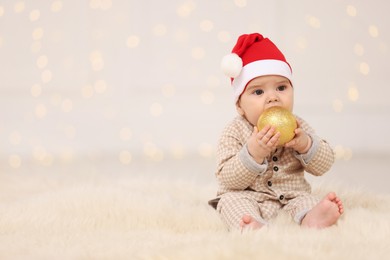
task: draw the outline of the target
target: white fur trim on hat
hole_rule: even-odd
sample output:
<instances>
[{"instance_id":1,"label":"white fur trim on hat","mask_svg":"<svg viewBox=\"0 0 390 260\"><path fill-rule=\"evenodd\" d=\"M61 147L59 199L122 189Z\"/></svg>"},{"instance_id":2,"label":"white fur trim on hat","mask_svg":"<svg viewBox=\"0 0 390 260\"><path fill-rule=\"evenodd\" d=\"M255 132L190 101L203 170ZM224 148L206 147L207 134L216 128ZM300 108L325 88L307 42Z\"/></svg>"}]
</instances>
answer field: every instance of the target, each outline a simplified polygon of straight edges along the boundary
<instances>
[{"instance_id":1,"label":"white fur trim on hat","mask_svg":"<svg viewBox=\"0 0 390 260\"><path fill-rule=\"evenodd\" d=\"M225 75L231 78L233 78L237 77L240 73L242 69L243 65L242 59L235 53L231 53L226 55L222 58L221 65L221 69Z\"/></svg>"},{"instance_id":2,"label":"white fur trim on hat","mask_svg":"<svg viewBox=\"0 0 390 260\"><path fill-rule=\"evenodd\" d=\"M271 75L275 75L284 76L292 82L292 73L291 69L287 63L280 60L257 60L259 61L252 62L248 64L243 67L240 74L234 79L232 83L234 98L236 102L248 83L253 79L260 76Z\"/></svg>"}]
</instances>

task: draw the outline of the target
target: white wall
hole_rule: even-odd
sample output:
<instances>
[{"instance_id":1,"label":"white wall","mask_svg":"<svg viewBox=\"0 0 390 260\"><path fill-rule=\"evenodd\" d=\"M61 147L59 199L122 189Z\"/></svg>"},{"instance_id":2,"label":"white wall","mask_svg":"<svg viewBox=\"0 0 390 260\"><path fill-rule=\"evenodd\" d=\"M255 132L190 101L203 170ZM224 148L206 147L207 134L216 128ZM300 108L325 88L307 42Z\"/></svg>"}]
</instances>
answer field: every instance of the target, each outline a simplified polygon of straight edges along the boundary
<instances>
[{"instance_id":1,"label":"white wall","mask_svg":"<svg viewBox=\"0 0 390 260\"><path fill-rule=\"evenodd\" d=\"M390 22L386 12L390 9L390 3L385 1L342 0L316 1L309 0L285 1L228 0L224 1L127 1L123 0L59 1L10 1L0 0L0 160L14 168L22 167L27 162L49 165L85 158L91 160L111 156L126 164L137 158L149 158L156 161L171 158L182 158L194 153L212 157L218 136L224 126L235 114L229 81L220 71L219 64L222 56L230 52L238 36L243 33L259 32L273 40L281 49L293 67L295 82L296 104L295 111L310 123L337 148L340 157L346 159L361 153L390 154L390 87L388 78L390 51Z\"/></svg>"}]
</instances>

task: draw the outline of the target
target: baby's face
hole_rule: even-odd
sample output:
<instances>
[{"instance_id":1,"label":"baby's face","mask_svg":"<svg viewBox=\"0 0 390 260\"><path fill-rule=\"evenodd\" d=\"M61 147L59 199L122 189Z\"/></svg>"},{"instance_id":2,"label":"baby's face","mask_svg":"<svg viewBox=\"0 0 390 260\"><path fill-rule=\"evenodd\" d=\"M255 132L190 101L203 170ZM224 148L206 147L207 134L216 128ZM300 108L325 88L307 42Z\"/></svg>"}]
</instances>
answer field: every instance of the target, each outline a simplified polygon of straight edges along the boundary
<instances>
[{"instance_id":1,"label":"baby's face","mask_svg":"<svg viewBox=\"0 0 390 260\"><path fill-rule=\"evenodd\" d=\"M282 76L272 75L258 77L249 82L245 90L241 95L236 105L237 111L249 121L252 125L256 125L258 119L265 109L274 106L280 106L287 109L292 112L294 99L293 88L289 80Z\"/></svg>"}]
</instances>

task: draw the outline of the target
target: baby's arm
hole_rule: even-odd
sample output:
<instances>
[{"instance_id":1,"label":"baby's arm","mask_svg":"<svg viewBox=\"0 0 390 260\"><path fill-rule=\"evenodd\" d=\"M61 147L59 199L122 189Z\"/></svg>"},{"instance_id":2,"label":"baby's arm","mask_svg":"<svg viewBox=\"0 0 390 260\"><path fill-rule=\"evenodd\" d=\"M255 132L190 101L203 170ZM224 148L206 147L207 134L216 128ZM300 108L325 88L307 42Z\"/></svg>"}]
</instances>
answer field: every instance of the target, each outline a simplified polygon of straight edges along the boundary
<instances>
[{"instance_id":1,"label":"baby's arm","mask_svg":"<svg viewBox=\"0 0 390 260\"><path fill-rule=\"evenodd\" d=\"M330 169L334 162L334 154L333 150L329 144L324 140L317 136L312 128L302 119L297 117L298 129L296 129L296 135L293 140L289 142L286 146L292 148L296 151L296 156L301 162L304 167L306 172L310 173L317 176L322 175Z\"/></svg>"},{"instance_id":2,"label":"baby's arm","mask_svg":"<svg viewBox=\"0 0 390 260\"><path fill-rule=\"evenodd\" d=\"M249 153L257 163L262 164L267 156L276 148L279 141L280 136L279 132L275 133L275 128L267 125L259 132L256 126L255 126L253 131L247 142L248 151Z\"/></svg>"},{"instance_id":3,"label":"baby's arm","mask_svg":"<svg viewBox=\"0 0 390 260\"><path fill-rule=\"evenodd\" d=\"M246 142L241 139L242 133L234 127L227 128L223 134L220 140L217 151L217 158L218 166L216 174L219 181L228 189L241 190L245 189L251 185L259 175L265 172L268 166L266 161L263 163L264 158L257 158L258 161L255 160L249 151L249 143L254 141L249 141L258 134L255 129L254 132ZM259 146L259 143L250 144ZM261 163L257 162L261 161Z\"/></svg>"},{"instance_id":4,"label":"baby's arm","mask_svg":"<svg viewBox=\"0 0 390 260\"><path fill-rule=\"evenodd\" d=\"M293 139L287 143L285 145L286 148L291 148L293 149L300 154L304 154L308 152L312 145L312 141L310 137L301 127L301 123L297 120L298 127L294 130L295 135Z\"/></svg>"}]
</instances>

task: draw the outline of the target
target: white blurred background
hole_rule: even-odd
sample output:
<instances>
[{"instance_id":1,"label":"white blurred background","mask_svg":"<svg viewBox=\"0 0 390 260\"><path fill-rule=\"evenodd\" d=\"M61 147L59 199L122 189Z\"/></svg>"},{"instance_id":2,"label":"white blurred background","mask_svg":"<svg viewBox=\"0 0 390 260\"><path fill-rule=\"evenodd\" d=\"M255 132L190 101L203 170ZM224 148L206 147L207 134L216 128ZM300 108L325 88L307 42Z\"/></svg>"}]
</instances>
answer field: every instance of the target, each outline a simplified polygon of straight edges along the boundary
<instances>
[{"instance_id":1,"label":"white blurred background","mask_svg":"<svg viewBox=\"0 0 390 260\"><path fill-rule=\"evenodd\" d=\"M286 1L234 0L208 1L202 0L143 1L109 0L48 0L10 1L0 0L0 168L3 175L33 171L57 172L75 165L90 165L82 169L90 171L120 171L141 170L155 172L189 172L213 178L215 148L221 129L236 115L228 78L221 73L219 65L222 56L230 52L239 34L258 32L271 39L283 52L293 68L295 95L295 112L305 119L334 146L339 161L329 178L340 179L357 184L365 183L374 190L387 191L390 150L390 90L389 79L390 38L389 1L340 0L319 1L307 0Z\"/></svg>"}]
</instances>

